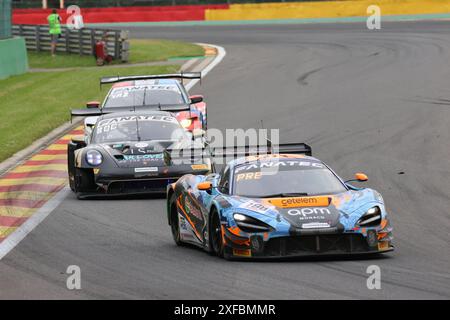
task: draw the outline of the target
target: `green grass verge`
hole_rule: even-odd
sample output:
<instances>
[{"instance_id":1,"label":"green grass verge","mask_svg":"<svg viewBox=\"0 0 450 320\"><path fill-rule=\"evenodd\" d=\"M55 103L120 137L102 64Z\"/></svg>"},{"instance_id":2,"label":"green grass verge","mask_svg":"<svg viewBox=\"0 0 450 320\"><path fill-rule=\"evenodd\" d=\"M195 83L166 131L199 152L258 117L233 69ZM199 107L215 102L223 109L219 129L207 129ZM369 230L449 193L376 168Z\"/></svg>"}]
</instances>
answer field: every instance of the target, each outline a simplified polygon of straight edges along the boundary
<instances>
[{"instance_id":1,"label":"green grass verge","mask_svg":"<svg viewBox=\"0 0 450 320\"><path fill-rule=\"evenodd\" d=\"M130 39L130 50L129 63L136 63L158 61L164 61L171 58L182 57L203 56L204 52L203 48L197 45L179 41L165 40L144 40ZM29 68L59 68L82 67L93 67L97 65L93 56L80 56L76 54L57 53L56 57L52 57L49 52L40 52L28 51ZM121 62L114 62L115 64Z\"/></svg>"},{"instance_id":2,"label":"green grass verge","mask_svg":"<svg viewBox=\"0 0 450 320\"><path fill-rule=\"evenodd\" d=\"M92 67L96 66L96 62L93 56L81 56L74 54L59 53L54 57L51 56L50 52L42 52L28 51L28 57L29 67L32 68L46 69L49 68L59 68L82 67Z\"/></svg>"},{"instance_id":3,"label":"green grass verge","mask_svg":"<svg viewBox=\"0 0 450 320\"><path fill-rule=\"evenodd\" d=\"M83 108L88 100L97 100L102 101L107 91L107 85L100 92L99 85L99 78L103 76L115 75L173 73L179 69L179 65L170 65L168 66L130 67L118 68L107 68L80 69L75 72L71 71L29 73L18 76L14 76L4 80L0 80L0 113L1 117L0 126L0 161L5 160L16 152L26 147L52 130L70 119L69 110L75 108Z\"/></svg>"},{"instance_id":4,"label":"green grass verge","mask_svg":"<svg viewBox=\"0 0 450 320\"><path fill-rule=\"evenodd\" d=\"M203 56L204 54L204 49L197 45L178 41L164 40L139 40L135 39L130 41L130 56L129 63L136 63L150 61L163 61L169 58Z\"/></svg>"}]
</instances>

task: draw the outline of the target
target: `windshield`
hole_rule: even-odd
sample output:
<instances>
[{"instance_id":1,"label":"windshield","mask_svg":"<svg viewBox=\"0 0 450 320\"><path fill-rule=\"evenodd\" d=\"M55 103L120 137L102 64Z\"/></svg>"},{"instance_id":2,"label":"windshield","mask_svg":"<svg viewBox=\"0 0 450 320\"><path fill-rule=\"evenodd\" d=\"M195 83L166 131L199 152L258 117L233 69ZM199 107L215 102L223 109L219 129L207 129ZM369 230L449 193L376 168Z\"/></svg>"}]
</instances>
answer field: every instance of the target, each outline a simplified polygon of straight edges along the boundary
<instances>
[{"instance_id":1,"label":"windshield","mask_svg":"<svg viewBox=\"0 0 450 320\"><path fill-rule=\"evenodd\" d=\"M155 105L161 104L162 105L175 105L187 103L179 87L175 84L155 85L145 85L121 87L113 88L110 93L103 107L106 108Z\"/></svg>"},{"instance_id":2,"label":"windshield","mask_svg":"<svg viewBox=\"0 0 450 320\"><path fill-rule=\"evenodd\" d=\"M236 168L234 176L234 194L249 197L272 197L295 196L307 196L345 192L346 189L339 179L327 168L321 162L312 162L303 160L287 161L279 160L281 161L273 162L272 169L278 169L271 172L260 168L261 164L247 165L242 165Z\"/></svg>"},{"instance_id":3,"label":"windshield","mask_svg":"<svg viewBox=\"0 0 450 320\"><path fill-rule=\"evenodd\" d=\"M93 135L95 143L104 143L130 141L141 141L164 140L178 141L187 137L185 133L175 118L168 116L128 116L101 120L97 124Z\"/></svg>"}]
</instances>

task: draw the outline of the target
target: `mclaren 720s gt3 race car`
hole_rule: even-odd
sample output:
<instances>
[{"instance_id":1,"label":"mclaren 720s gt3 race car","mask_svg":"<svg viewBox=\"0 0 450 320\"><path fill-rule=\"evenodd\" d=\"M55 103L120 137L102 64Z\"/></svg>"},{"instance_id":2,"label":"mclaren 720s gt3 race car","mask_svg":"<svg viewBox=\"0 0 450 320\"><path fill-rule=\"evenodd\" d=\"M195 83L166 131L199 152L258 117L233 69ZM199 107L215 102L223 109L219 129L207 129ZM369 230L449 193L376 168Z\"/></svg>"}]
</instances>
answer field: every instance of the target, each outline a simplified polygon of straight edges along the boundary
<instances>
[{"instance_id":1,"label":"mclaren 720s gt3 race car","mask_svg":"<svg viewBox=\"0 0 450 320\"><path fill-rule=\"evenodd\" d=\"M354 179L345 181L323 162L311 156L311 148L305 144L280 145L277 154L269 152L265 155L251 156L242 156L228 162L219 174L199 175L187 174L168 186L167 195L167 208L168 220L176 244L188 243L193 244L224 258L271 258L322 255L385 253L393 250L391 227L382 196L375 190L368 188L357 188L349 183L353 181L367 181L367 175L358 172Z\"/></svg>"}]
</instances>

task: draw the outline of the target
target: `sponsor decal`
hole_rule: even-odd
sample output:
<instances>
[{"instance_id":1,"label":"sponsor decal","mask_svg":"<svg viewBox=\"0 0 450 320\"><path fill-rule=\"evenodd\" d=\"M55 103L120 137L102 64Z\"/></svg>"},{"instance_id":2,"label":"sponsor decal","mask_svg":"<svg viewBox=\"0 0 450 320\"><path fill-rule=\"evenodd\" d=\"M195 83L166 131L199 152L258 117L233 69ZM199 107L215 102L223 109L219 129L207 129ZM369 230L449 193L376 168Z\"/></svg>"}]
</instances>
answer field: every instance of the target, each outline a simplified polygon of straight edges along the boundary
<instances>
[{"instance_id":1,"label":"sponsor decal","mask_svg":"<svg viewBox=\"0 0 450 320\"><path fill-rule=\"evenodd\" d=\"M322 196L318 197L302 197L280 198L276 198L266 200L273 205L279 208L285 208L308 207L325 207L329 206L330 201L329 197Z\"/></svg>"},{"instance_id":2,"label":"sponsor decal","mask_svg":"<svg viewBox=\"0 0 450 320\"><path fill-rule=\"evenodd\" d=\"M330 224L329 223L313 222L311 223L305 223L300 226L304 229L308 229L325 228L329 228L330 226Z\"/></svg>"},{"instance_id":3,"label":"sponsor decal","mask_svg":"<svg viewBox=\"0 0 450 320\"><path fill-rule=\"evenodd\" d=\"M270 161L260 162L248 165L243 165L236 168L236 173L242 171L246 171L260 169L268 168L285 167L292 167L315 168L319 168L321 169L326 167L322 163L318 162L310 161L303 159L302 161L296 160L286 160Z\"/></svg>"},{"instance_id":4,"label":"sponsor decal","mask_svg":"<svg viewBox=\"0 0 450 320\"><path fill-rule=\"evenodd\" d=\"M326 214L330 215L331 213L329 209L327 208L311 208L307 207L309 208L292 209L288 210L288 214L294 216L296 216L301 215L299 216L307 217L308 215L317 214Z\"/></svg>"},{"instance_id":5,"label":"sponsor decal","mask_svg":"<svg viewBox=\"0 0 450 320\"><path fill-rule=\"evenodd\" d=\"M158 167L143 167L141 168L136 168L133 170L137 173L150 172L158 172Z\"/></svg>"},{"instance_id":6,"label":"sponsor decal","mask_svg":"<svg viewBox=\"0 0 450 320\"><path fill-rule=\"evenodd\" d=\"M136 143L135 146L137 148L144 148L148 146L148 143L142 142L138 142L140 143Z\"/></svg>"},{"instance_id":7,"label":"sponsor decal","mask_svg":"<svg viewBox=\"0 0 450 320\"><path fill-rule=\"evenodd\" d=\"M302 221L305 220L324 220L331 217L331 211L327 208L323 208L317 207L311 208L309 207L307 208L290 209L287 211L287 215L295 217Z\"/></svg>"},{"instance_id":8,"label":"sponsor decal","mask_svg":"<svg viewBox=\"0 0 450 320\"><path fill-rule=\"evenodd\" d=\"M108 98L111 99L126 98L130 96L130 93L133 93L146 90L170 91L173 91L178 93L179 91L178 87L175 85L165 85L145 84L141 84L143 85L138 85L127 87L120 87L114 88Z\"/></svg>"},{"instance_id":9,"label":"sponsor decal","mask_svg":"<svg viewBox=\"0 0 450 320\"><path fill-rule=\"evenodd\" d=\"M238 207L241 208L253 211L260 213L264 213L270 210L272 208L265 205L252 200L245 202Z\"/></svg>"},{"instance_id":10,"label":"sponsor decal","mask_svg":"<svg viewBox=\"0 0 450 320\"><path fill-rule=\"evenodd\" d=\"M141 154L135 155L124 155L123 158L124 161L149 161L160 160L164 158L164 155L161 153L157 153L159 154L151 154L139 155Z\"/></svg>"},{"instance_id":11,"label":"sponsor decal","mask_svg":"<svg viewBox=\"0 0 450 320\"><path fill-rule=\"evenodd\" d=\"M186 221L179 213L178 215L179 223L179 227L181 231L186 231L188 230Z\"/></svg>"},{"instance_id":12,"label":"sponsor decal","mask_svg":"<svg viewBox=\"0 0 450 320\"><path fill-rule=\"evenodd\" d=\"M262 172L247 172L249 173L245 173L237 174L236 178L236 182L243 180L248 180L261 179L262 175Z\"/></svg>"},{"instance_id":13,"label":"sponsor decal","mask_svg":"<svg viewBox=\"0 0 450 320\"><path fill-rule=\"evenodd\" d=\"M299 154L262 154L260 155L252 155L245 157L245 161L248 162L252 161L278 159L290 158L293 159L301 159L305 158L305 155Z\"/></svg>"},{"instance_id":14,"label":"sponsor decal","mask_svg":"<svg viewBox=\"0 0 450 320\"><path fill-rule=\"evenodd\" d=\"M233 255L236 256L251 257L251 250L249 249L233 249Z\"/></svg>"},{"instance_id":15,"label":"sponsor decal","mask_svg":"<svg viewBox=\"0 0 450 320\"><path fill-rule=\"evenodd\" d=\"M180 236L182 240L189 241L193 241L195 240L197 242L193 234L193 230L184 217L179 214L178 213L179 218L178 222L179 224Z\"/></svg>"},{"instance_id":16,"label":"sponsor decal","mask_svg":"<svg viewBox=\"0 0 450 320\"><path fill-rule=\"evenodd\" d=\"M209 169L209 166L206 164L193 164L195 165L191 165L191 168L194 170L205 170Z\"/></svg>"},{"instance_id":17,"label":"sponsor decal","mask_svg":"<svg viewBox=\"0 0 450 320\"><path fill-rule=\"evenodd\" d=\"M112 126L107 130L112 130L116 128L118 123L129 122L138 120L139 121L162 121L166 122L177 123L177 119L171 116L153 115L141 115L139 116L126 116L101 120L97 125L98 126L97 131L97 132L101 132L100 127L108 126Z\"/></svg>"},{"instance_id":18,"label":"sponsor decal","mask_svg":"<svg viewBox=\"0 0 450 320\"><path fill-rule=\"evenodd\" d=\"M201 212L194 204L193 205L189 199L186 199L185 204L185 209L187 213L191 214L197 218L197 219L202 220L203 220L203 217Z\"/></svg>"}]
</instances>

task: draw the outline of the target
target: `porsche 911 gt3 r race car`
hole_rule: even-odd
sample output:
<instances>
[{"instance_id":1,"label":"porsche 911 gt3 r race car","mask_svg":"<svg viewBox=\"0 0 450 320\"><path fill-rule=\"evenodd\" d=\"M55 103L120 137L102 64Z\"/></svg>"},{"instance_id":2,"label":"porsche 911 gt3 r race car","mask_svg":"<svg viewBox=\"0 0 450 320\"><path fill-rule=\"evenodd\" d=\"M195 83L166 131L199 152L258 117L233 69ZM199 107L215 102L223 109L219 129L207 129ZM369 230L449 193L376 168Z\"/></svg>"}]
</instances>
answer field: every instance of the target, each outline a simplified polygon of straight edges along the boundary
<instances>
[{"instance_id":1,"label":"porsche 911 gt3 r race car","mask_svg":"<svg viewBox=\"0 0 450 320\"><path fill-rule=\"evenodd\" d=\"M214 173L207 175L186 175L167 187L167 208L168 220L175 242L179 244L186 242L196 245L225 258L265 258L319 255L381 253L393 250L391 228L382 196L377 191L367 188L357 188L351 185L351 181L366 181L367 177L360 173L355 175L355 180L344 181L322 161L310 156L312 150L305 144L280 145L279 154L271 154L243 157L230 161L219 174ZM283 154L283 150L290 150L290 154Z\"/></svg>"},{"instance_id":2,"label":"porsche 911 gt3 r race car","mask_svg":"<svg viewBox=\"0 0 450 320\"><path fill-rule=\"evenodd\" d=\"M93 127L97 120L96 114L100 111L103 113L108 113L128 111L143 107L147 109L160 110L173 112L183 128L191 132L195 130L206 130L207 126L206 109L206 105L201 95L189 96L182 82L183 79L201 79L201 73L197 72L187 73L137 76L125 76L121 77L115 76L101 78L100 85L107 84L112 84L111 88L107 94L102 104L97 101L92 101L87 103L87 109L72 110L74 117L80 113L84 116L91 112L93 116L85 118L85 135L89 135Z\"/></svg>"},{"instance_id":3,"label":"porsche 911 gt3 r race car","mask_svg":"<svg viewBox=\"0 0 450 320\"><path fill-rule=\"evenodd\" d=\"M165 193L167 184L172 183L185 174L205 174L210 172L210 165L207 159L192 157L179 162L174 161L173 155L180 149L189 148L194 148L196 144L171 113L159 111L142 111L106 114L99 117L95 126L87 141L82 137L74 138L68 146L68 169L70 186L80 199L97 195L114 195L148 193Z\"/></svg>"}]
</instances>

